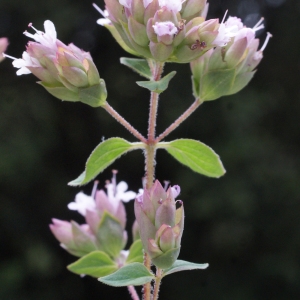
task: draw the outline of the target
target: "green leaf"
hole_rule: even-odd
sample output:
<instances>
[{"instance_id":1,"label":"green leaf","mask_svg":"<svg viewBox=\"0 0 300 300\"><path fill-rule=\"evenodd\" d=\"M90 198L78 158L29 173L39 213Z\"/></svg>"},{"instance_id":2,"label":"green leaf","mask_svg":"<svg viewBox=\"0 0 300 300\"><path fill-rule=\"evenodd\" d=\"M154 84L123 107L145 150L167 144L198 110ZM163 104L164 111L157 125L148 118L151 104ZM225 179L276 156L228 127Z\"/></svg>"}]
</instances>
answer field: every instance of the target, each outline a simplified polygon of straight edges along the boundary
<instances>
[{"instance_id":1,"label":"green leaf","mask_svg":"<svg viewBox=\"0 0 300 300\"><path fill-rule=\"evenodd\" d=\"M142 243L140 239L138 239L132 244L129 250L129 254L126 260L126 264L129 264L134 262L138 262L142 263L143 261L143 256L144 256Z\"/></svg>"},{"instance_id":2,"label":"green leaf","mask_svg":"<svg viewBox=\"0 0 300 300\"><path fill-rule=\"evenodd\" d=\"M206 269L209 265L210 264L198 264L185 261L181 260L177 260L171 267L163 270L163 277L171 274L177 272L188 270L202 269Z\"/></svg>"},{"instance_id":3,"label":"green leaf","mask_svg":"<svg viewBox=\"0 0 300 300\"><path fill-rule=\"evenodd\" d=\"M101 251L94 251L82 257L75 262L67 266L68 270L69 270L74 273L81 275L83 274L95 277L100 277L105 276L114 272L118 269L118 267L116 263L105 253Z\"/></svg>"},{"instance_id":4,"label":"green leaf","mask_svg":"<svg viewBox=\"0 0 300 300\"><path fill-rule=\"evenodd\" d=\"M200 88L200 97L202 101L207 101L214 100L218 98L228 94L232 87L235 77L235 69L228 69L223 70L217 69L219 70L212 70L207 72L203 77L201 81Z\"/></svg>"},{"instance_id":5,"label":"green leaf","mask_svg":"<svg viewBox=\"0 0 300 300\"><path fill-rule=\"evenodd\" d=\"M87 104L93 107L97 107L105 105L106 100L107 96L107 92L105 83L103 79L100 79L99 84L95 85L85 88L80 88L79 91L79 100L83 103Z\"/></svg>"},{"instance_id":6,"label":"green leaf","mask_svg":"<svg viewBox=\"0 0 300 300\"><path fill-rule=\"evenodd\" d=\"M152 77L151 71L149 67L148 62L144 59L139 59L122 57L120 60L121 64L122 64L130 68L135 71L142 76L148 79L151 79Z\"/></svg>"},{"instance_id":7,"label":"green leaf","mask_svg":"<svg viewBox=\"0 0 300 300\"><path fill-rule=\"evenodd\" d=\"M158 81L152 81L154 80L146 81L140 81L136 82L139 86L143 87L151 91L152 92L161 93L167 89L170 81L175 75L177 71L173 71L167 75L160 80Z\"/></svg>"},{"instance_id":8,"label":"green leaf","mask_svg":"<svg viewBox=\"0 0 300 300\"><path fill-rule=\"evenodd\" d=\"M196 172L208 176L217 178L225 174L225 170L219 157L211 148L204 144L198 141L190 139L179 139L168 143L164 143L158 144L158 148L164 148L176 159L183 164L187 166Z\"/></svg>"},{"instance_id":9,"label":"green leaf","mask_svg":"<svg viewBox=\"0 0 300 300\"><path fill-rule=\"evenodd\" d=\"M155 279L154 275L151 273L149 271L142 263L136 263L138 262L130 264L124 266L112 274L104 277L99 278L98 280L108 285L116 287L126 286L133 285L135 286L142 285L151 281Z\"/></svg>"},{"instance_id":10,"label":"green leaf","mask_svg":"<svg viewBox=\"0 0 300 300\"><path fill-rule=\"evenodd\" d=\"M74 186L82 185L87 183L93 179L101 172L123 154L129 151L134 149L134 146L126 140L119 138L111 138L103 142L98 145L91 154L87 161L85 171L76 179L70 182L69 181L69 185Z\"/></svg>"},{"instance_id":11,"label":"green leaf","mask_svg":"<svg viewBox=\"0 0 300 300\"><path fill-rule=\"evenodd\" d=\"M102 217L97 233L97 239L99 242L101 248L100 249L104 251L114 258L118 256L123 247L123 243L124 235L123 229L121 223L114 217L105 210Z\"/></svg>"}]
</instances>

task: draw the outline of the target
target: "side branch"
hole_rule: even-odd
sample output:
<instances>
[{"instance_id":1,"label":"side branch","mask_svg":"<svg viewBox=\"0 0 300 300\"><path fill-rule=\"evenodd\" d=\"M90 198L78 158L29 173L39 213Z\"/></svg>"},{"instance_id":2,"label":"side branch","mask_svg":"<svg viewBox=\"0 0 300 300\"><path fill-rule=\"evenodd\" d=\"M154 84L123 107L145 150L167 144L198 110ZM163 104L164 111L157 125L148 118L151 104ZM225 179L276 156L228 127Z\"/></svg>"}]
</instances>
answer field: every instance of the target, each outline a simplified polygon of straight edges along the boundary
<instances>
[{"instance_id":1,"label":"side branch","mask_svg":"<svg viewBox=\"0 0 300 300\"><path fill-rule=\"evenodd\" d=\"M103 107L106 111L120 123L131 133L139 140L144 143L146 144L147 142L146 138L141 134L117 112L106 102L106 103Z\"/></svg>"},{"instance_id":2,"label":"side branch","mask_svg":"<svg viewBox=\"0 0 300 300\"><path fill-rule=\"evenodd\" d=\"M174 130L184 121L203 103L198 97L191 106L175 121L161 134L156 138L155 143L158 143Z\"/></svg>"}]
</instances>

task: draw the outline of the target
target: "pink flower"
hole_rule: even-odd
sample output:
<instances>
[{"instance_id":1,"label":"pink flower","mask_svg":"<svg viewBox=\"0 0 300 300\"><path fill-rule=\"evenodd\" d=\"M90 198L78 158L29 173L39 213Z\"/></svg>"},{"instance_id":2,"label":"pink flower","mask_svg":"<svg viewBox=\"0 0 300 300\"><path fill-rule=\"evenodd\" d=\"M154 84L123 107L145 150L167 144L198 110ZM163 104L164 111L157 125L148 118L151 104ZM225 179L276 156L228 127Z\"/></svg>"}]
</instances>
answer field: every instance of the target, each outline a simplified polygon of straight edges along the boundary
<instances>
[{"instance_id":1,"label":"pink flower","mask_svg":"<svg viewBox=\"0 0 300 300\"><path fill-rule=\"evenodd\" d=\"M170 21L165 21L167 22L156 22L153 26L155 32L158 36L169 35L173 35L177 33L178 31L177 26L176 28L175 24Z\"/></svg>"},{"instance_id":2,"label":"pink flower","mask_svg":"<svg viewBox=\"0 0 300 300\"><path fill-rule=\"evenodd\" d=\"M158 0L160 7L166 7L167 9L176 13L180 11L181 11L182 7L182 3L186 1L184 0Z\"/></svg>"}]
</instances>

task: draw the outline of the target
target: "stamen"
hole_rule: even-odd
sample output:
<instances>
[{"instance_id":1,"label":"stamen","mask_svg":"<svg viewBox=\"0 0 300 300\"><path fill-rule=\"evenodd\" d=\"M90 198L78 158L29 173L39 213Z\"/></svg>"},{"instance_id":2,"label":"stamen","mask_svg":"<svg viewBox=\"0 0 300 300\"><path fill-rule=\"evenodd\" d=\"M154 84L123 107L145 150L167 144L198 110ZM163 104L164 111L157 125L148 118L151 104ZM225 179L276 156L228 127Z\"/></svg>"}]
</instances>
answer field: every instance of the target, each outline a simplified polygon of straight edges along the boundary
<instances>
[{"instance_id":1,"label":"stamen","mask_svg":"<svg viewBox=\"0 0 300 300\"><path fill-rule=\"evenodd\" d=\"M33 27L31 22L30 24L29 22L28 27L30 27L34 30L35 30L37 34L41 34L42 32L38 30L34 27ZM25 30L25 32L26 32L26 31Z\"/></svg>"},{"instance_id":2,"label":"stamen","mask_svg":"<svg viewBox=\"0 0 300 300\"><path fill-rule=\"evenodd\" d=\"M267 31L267 36L263 45L260 50L261 52L264 51L264 50L266 47L269 41L269 40L272 36L272 34L268 32Z\"/></svg>"},{"instance_id":3,"label":"stamen","mask_svg":"<svg viewBox=\"0 0 300 300\"><path fill-rule=\"evenodd\" d=\"M16 60L17 58L14 57L6 54L4 53L2 53L3 57L6 57L12 59L12 60Z\"/></svg>"},{"instance_id":4,"label":"stamen","mask_svg":"<svg viewBox=\"0 0 300 300\"><path fill-rule=\"evenodd\" d=\"M226 17L228 12L228 8L225 13L221 23L224 23Z\"/></svg>"},{"instance_id":5,"label":"stamen","mask_svg":"<svg viewBox=\"0 0 300 300\"><path fill-rule=\"evenodd\" d=\"M98 180L95 180L94 183L91 195L91 196L94 200L96 195L97 189L99 182Z\"/></svg>"},{"instance_id":6,"label":"stamen","mask_svg":"<svg viewBox=\"0 0 300 300\"><path fill-rule=\"evenodd\" d=\"M92 4L95 9L105 18L107 17L105 14L105 13L99 6L94 3Z\"/></svg>"},{"instance_id":7,"label":"stamen","mask_svg":"<svg viewBox=\"0 0 300 300\"><path fill-rule=\"evenodd\" d=\"M170 181L165 180L164 183L164 190L167 191L167 189L170 183Z\"/></svg>"},{"instance_id":8,"label":"stamen","mask_svg":"<svg viewBox=\"0 0 300 300\"><path fill-rule=\"evenodd\" d=\"M256 29L262 25L263 27L261 28L264 28L264 25L261 23L264 21L264 17L262 17L256 24L253 28L255 31L259 29Z\"/></svg>"}]
</instances>

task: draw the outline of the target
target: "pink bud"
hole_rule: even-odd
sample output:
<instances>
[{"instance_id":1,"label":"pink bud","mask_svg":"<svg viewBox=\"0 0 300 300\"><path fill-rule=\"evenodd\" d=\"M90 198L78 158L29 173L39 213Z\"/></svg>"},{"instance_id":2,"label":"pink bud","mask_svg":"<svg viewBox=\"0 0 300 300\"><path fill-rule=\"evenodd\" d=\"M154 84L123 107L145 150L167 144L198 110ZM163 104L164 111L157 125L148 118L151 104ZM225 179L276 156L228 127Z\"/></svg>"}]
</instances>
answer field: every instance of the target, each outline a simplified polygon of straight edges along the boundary
<instances>
[{"instance_id":1,"label":"pink bud","mask_svg":"<svg viewBox=\"0 0 300 300\"><path fill-rule=\"evenodd\" d=\"M49 226L52 232L56 238L58 240L63 244L67 246L74 245L73 240L72 230L72 226L70 222L65 221L53 218L52 221L54 223L49 225Z\"/></svg>"},{"instance_id":2,"label":"pink bud","mask_svg":"<svg viewBox=\"0 0 300 300\"><path fill-rule=\"evenodd\" d=\"M9 44L8 39L4 37L2 38L0 38L0 63L4 58L3 53L6 51L7 47Z\"/></svg>"}]
</instances>

